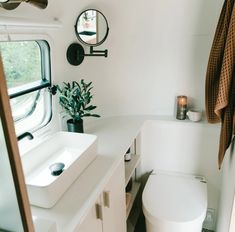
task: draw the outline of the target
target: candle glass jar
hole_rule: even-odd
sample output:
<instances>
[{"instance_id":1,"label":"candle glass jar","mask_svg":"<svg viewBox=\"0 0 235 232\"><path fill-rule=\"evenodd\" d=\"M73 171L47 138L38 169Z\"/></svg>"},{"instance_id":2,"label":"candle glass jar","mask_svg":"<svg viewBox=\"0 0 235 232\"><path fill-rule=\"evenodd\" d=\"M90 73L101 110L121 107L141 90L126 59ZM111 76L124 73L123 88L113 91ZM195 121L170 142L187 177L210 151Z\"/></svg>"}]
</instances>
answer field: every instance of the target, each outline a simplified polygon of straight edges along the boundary
<instances>
[{"instance_id":1,"label":"candle glass jar","mask_svg":"<svg viewBox=\"0 0 235 232\"><path fill-rule=\"evenodd\" d=\"M177 96L177 108L176 119L180 120L184 120L186 119L187 107L187 96L181 95L182 96Z\"/></svg>"}]
</instances>

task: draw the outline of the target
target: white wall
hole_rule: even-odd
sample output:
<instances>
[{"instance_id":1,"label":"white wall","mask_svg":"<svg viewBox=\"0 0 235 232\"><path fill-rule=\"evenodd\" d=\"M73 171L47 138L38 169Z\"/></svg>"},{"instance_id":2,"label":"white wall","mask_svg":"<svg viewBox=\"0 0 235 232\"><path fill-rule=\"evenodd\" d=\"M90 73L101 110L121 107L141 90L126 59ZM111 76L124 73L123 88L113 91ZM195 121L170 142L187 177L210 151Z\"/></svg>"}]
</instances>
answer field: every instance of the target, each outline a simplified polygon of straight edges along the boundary
<instances>
[{"instance_id":1,"label":"white wall","mask_svg":"<svg viewBox=\"0 0 235 232\"><path fill-rule=\"evenodd\" d=\"M103 46L109 48L109 57L107 61L100 59L95 59L87 61L94 67L99 67L91 69L84 66L87 77L95 78L94 81L97 88L97 100L102 113L105 115L136 114L173 114L175 96L179 94L185 94L191 97L195 104L203 108L204 104L204 85L205 73L209 51L216 20L217 6L215 1L194 0L162 1L153 0L148 2L142 1L114 1L111 8L105 13L110 23L110 35L107 42Z\"/></svg>"},{"instance_id":2,"label":"white wall","mask_svg":"<svg viewBox=\"0 0 235 232\"><path fill-rule=\"evenodd\" d=\"M235 156L234 143L233 145L233 149L231 149L232 146L227 150L222 169L223 171L222 180L221 191L220 206L220 210L218 219L217 224L217 232L228 232L229 230L230 221L235 191Z\"/></svg>"},{"instance_id":3,"label":"white wall","mask_svg":"<svg viewBox=\"0 0 235 232\"><path fill-rule=\"evenodd\" d=\"M52 38L54 42L54 51L57 55L53 57L53 67L54 71L53 80L58 83L64 80L84 79L94 81L94 103L98 105L98 111L103 116L133 114L173 114L175 96L179 94L185 94L191 97L192 102L199 107L204 108L204 83L207 61L218 15L218 10L221 6L221 0L174 0L126 1L104 0L100 1L84 0L79 1L75 0L66 1L58 0L49 0L49 7L45 10L39 10L23 2L17 10L9 11L0 8L0 15L6 15L14 17L25 17L39 19L47 17L58 18L62 23L62 28L56 31L45 30ZM100 48L109 50L109 58L86 57L84 62L80 66L76 67L69 65L65 58L66 50L70 43L77 41L74 31L74 26L76 18L81 11L92 6L102 11L107 17L110 28L110 33L106 42Z\"/></svg>"}]
</instances>

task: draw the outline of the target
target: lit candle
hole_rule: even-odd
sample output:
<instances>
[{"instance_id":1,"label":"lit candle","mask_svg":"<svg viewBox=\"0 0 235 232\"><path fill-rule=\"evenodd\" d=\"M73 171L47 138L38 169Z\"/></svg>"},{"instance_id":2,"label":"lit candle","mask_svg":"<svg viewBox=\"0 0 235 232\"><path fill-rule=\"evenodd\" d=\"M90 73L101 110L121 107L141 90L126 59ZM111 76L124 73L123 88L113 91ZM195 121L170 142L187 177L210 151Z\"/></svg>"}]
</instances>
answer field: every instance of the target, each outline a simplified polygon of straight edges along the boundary
<instances>
[{"instance_id":1,"label":"lit candle","mask_svg":"<svg viewBox=\"0 0 235 232\"><path fill-rule=\"evenodd\" d=\"M177 96L177 111L176 118L180 120L184 120L186 119L187 103L187 96L186 96L180 95L182 96Z\"/></svg>"},{"instance_id":2,"label":"lit candle","mask_svg":"<svg viewBox=\"0 0 235 232\"><path fill-rule=\"evenodd\" d=\"M187 97L185 96L179 96L179 104L182 106L186 106L187 104Z\"/></svg>"}]
</instances>

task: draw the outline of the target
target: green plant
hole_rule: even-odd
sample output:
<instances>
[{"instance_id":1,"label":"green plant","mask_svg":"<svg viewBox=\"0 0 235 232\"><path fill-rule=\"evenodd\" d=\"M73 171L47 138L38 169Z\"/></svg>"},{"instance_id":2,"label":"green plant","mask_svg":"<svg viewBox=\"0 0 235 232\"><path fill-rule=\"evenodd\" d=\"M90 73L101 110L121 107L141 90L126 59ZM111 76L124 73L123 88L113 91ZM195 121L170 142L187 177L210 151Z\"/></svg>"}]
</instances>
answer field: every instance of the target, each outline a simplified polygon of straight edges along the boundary
<instances>
[{"instance_id":1,"label":"green plant","mask_svg":"<svg viewBox=\"0 0 235 232\"><path fill-rule=\"evenodd\" d=\"M100 115L96 114L92 114L91 111L98 107L95 106L90 104L91 101L93 96L91 95L92 83L91 81L87 84L86 84L83 79L79 83L75 81L72 81L72 83L67 83L63 82L63 86L61 87L57 84L57 89L60 94L59 98L59 102L62 107L69 115L73 119L73 123L82 120L83 117L87 117L89 116L96 117L100 117Z\"/></svg>"}]
</instances>

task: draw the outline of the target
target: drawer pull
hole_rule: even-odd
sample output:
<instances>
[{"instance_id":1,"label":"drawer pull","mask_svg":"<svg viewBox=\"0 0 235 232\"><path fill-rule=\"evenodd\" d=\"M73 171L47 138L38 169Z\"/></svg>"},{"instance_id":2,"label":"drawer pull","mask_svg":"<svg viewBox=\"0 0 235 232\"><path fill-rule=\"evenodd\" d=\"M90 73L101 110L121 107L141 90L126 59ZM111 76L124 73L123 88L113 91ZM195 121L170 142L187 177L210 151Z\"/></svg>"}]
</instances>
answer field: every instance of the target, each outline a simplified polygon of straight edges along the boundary
<instances>
[{"instance_id":1,"label":"drawer pull","mask_svg":"<svg viewBox=\"0 0 235 232\"><path fill-rule=\"evenodd\" d=\"M97 219L103 220L103 216L102 207L100 204L96 204L96 215Z\"/></svg>"},{"instance_id":2,"label":"drawer pull","mask_svg":"<svg viewBox=\"0 0 235 232\"><path fill-rule=\"evenodd\" d=\"M107 191L103 192L104 206L108 208L110 208L110 191Z\"/></svg>"}]
</instances>

